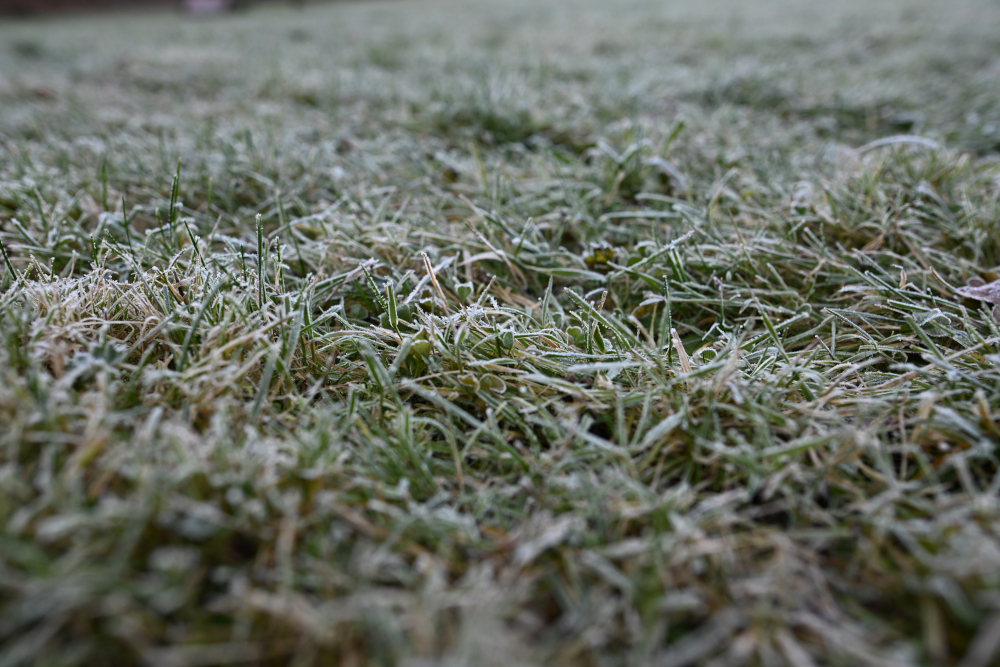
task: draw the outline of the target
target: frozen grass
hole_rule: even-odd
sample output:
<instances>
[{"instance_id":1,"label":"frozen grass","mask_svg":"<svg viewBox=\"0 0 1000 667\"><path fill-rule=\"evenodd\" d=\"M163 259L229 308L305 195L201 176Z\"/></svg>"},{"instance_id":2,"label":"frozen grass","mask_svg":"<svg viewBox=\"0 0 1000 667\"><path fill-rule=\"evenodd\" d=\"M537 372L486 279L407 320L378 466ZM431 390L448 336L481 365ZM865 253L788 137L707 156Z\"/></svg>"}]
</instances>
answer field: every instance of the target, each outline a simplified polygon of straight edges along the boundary
<instances>
[{"instance_id":1,"label":"frozen grass","mask_svg":"<svg viewBox=\"0 0 1000 667\"><path fill-rule=\"evenodd\" d=\"M229 19L190 22L170 14L0 25L0 520L0 665L765 665L991 665L1000 656L1000 330L987 304L956 293L971 278L1000 278L1000 9L991 2L532 2L422 2L263 9Z\"/></svg>"}]
</instances>

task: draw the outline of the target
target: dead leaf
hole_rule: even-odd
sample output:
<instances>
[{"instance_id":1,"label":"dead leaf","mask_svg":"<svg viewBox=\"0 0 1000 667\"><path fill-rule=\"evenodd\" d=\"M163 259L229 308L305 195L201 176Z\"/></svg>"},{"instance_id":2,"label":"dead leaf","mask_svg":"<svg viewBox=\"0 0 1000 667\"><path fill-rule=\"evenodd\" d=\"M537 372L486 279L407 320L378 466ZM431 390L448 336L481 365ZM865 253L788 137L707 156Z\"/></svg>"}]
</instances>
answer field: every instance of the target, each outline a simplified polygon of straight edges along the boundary
<instances>
[{"instance_id":1,"label":"dead leaf","mask_svg":"<svg viewBox=\"0 0 1000 667\"><path fill-rule=\"evenodd\" d=\"M967 286L957 289L957 293L963 297L973 299L990 303L994 305L993 314L995 319L1000 323L1000 280L995 281L988 283L979 278L973 278L968 281Z\"/></svg>"}]
</instances>

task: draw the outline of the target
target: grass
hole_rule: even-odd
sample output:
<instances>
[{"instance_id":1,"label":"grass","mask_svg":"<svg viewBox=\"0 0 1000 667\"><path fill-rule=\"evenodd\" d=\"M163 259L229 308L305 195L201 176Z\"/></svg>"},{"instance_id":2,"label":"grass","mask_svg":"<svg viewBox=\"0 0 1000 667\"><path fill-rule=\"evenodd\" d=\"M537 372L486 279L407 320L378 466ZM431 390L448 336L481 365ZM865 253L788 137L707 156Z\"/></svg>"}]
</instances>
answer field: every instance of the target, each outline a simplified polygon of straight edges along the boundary
<instances>
[{"instance_id":1,"label":"grass","mask_svg":"<svg viewBox=\"0 0 1000 667\"><path fill-rule=\"evenodd\" d=\"M4 23L0 36L0 665L790 665L989 665L1000 657L1000 327L985 302L958 292L970 279L1000 279L1000 52L998 7L984 0L809 4L780 0L746 3L424 1L265 8L218 21L146 14Z\"/></svg>"}]
</instances>

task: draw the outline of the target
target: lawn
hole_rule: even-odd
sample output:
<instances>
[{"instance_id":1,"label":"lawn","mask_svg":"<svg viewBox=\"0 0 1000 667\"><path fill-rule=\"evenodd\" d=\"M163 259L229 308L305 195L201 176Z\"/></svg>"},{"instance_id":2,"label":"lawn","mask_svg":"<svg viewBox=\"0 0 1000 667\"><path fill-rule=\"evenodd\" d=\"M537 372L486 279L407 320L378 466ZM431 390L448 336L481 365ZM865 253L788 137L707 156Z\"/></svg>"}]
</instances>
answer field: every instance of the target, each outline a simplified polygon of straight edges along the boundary
<instances>
[{"instance_id":1,"label":"lawn","mask_svg":"<svg viewBox=\"0 0 1000 667\"><path fill-rule=\"evenodd\" d=\"M302 666L927 665L990 667L1000 657L1000 327L992 309L1000 295L1000 182L1000 6L989 0L762 0L384 1L260 7L231 16L195 19L163 12L2 21L0 30L0 665Z\"/></svg>"}]
</instances>

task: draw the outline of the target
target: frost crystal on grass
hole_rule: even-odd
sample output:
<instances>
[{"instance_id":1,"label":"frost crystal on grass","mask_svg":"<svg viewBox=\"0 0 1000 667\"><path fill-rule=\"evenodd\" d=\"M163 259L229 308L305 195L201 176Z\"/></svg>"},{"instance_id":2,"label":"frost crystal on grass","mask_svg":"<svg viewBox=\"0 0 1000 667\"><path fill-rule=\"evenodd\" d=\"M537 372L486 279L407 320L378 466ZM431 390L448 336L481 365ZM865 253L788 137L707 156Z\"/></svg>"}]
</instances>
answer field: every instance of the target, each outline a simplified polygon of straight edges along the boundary
<instances>
[{"instance_id":1,"label":"frost crystal on grass","mask_svg":"<svg viewBox=\"0 0 1000 667\"><path fill-rule=\"evenodd\" d=\"M982 304L998 304L1000 184L996 47L1000 10L992 1L817 3L803 14L776 0L695 3L419 0L409 3L315 3L294 12L279 5L199 22L168 14L0 22L0 99L0 664L593 665L992 665L999 658L1000 328Z\"/></svg>"}]
</instances>

